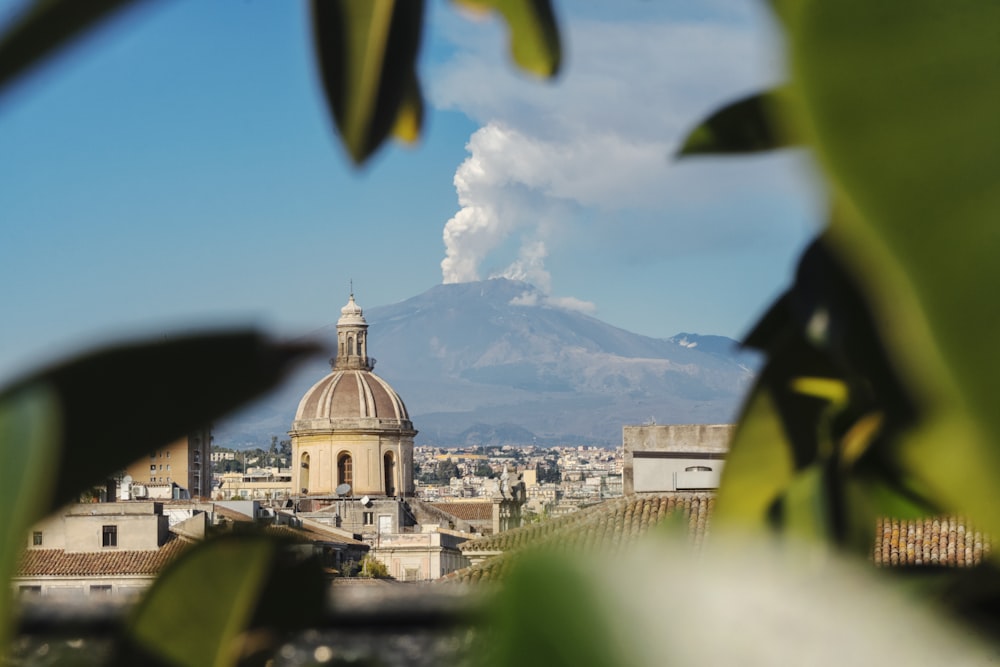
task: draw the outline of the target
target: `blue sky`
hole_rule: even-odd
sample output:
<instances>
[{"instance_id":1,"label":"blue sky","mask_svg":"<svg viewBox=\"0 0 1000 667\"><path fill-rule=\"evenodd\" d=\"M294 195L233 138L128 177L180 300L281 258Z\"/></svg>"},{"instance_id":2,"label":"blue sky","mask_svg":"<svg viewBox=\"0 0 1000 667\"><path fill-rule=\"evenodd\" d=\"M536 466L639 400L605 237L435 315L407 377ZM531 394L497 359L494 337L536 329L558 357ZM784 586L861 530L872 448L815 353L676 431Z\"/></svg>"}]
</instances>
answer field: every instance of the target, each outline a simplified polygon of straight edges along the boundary
<instances>
[{"instance_id":1,"label":"blue sky","mask_svg":"<svg viewBox=\"0 0 1000 667\"><path fill-rule=\"evenodd\" d=\"M545 290L553 307L577 308L625 329L663 338L682 331L739 336L789 279L797 252L817 228L823 206L803 154L673 163L668 157L690 125L719 104L782 80L780 52L773 29L756 0L726 0L556 4L566 39L565 69L555 84L538 83L516 72L508 62L502 24L460 16L450 4L431 3L420 68L428 112L423 140L414 149L390 144L363 170L352 169L334 138L313 65L305 4L277 0L179 1L132 10L0 98L0 379L45 360L105 340L219 324L252 323L281 335L300 335L332 321L346 298L350 278L364 308L401 301L441 282L503 275L525 278ZM0 1L0 22L22 3Z\"/></svg>"}]
</instances>

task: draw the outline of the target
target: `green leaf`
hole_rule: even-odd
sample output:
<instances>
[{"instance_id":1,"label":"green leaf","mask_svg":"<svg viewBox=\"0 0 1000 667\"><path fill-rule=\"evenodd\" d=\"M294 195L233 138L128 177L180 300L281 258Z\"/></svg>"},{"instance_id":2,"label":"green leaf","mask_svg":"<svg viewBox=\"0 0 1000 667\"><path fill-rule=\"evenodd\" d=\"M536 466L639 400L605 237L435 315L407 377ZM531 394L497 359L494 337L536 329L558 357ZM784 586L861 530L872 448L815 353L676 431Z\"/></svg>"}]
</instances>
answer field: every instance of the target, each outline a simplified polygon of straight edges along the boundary
<instances>
[{"instance_id":1,"label":"green leaf","mask_svg":"<svg viewBox=\"0 0 1000 667\"><path fill-rule=\"evenodd\" d=\"M20 16L0 39L0 92L33 68L78 37L115 13L133 4L138 4L138 0L88 0L84 3L77 0L40 0L35 2Z\"/></svg>"},{"instance_id":2,"label":"green leaf","mask_svg":"<svg viewBox=\"0 0 1000 667\"><path fill-rule=\"evenodd\" d=\"M419 90L414 97L413 87L416 83L415 64L420 42L424 4L422 0L375 0L360 2L353 0L312 0L312 13L314 42L326 99L343 142L355 164L361 164L377 150L399 121L412 127Z\"/></svg>"},{"instance_id":3,"label":"green leaf","mask_svg":"<svg viewBox=\"0 0 1000 667\"><path fill-rule=\"evenodd\" d=\"M793 478L795 467L791 444L787 440L782 423L768 388L758 385L751 394L739 421L739 425L731 443L718 494L716 509L713 519L715 525L746 530L760 530L769 525L769 514L773 505L782 495Z\"/></svg>"},{"instance_id":4,"label":"green leaf","mask_svg":"<svg viewBox=\"0 0 1000 667\"><path fill-rule=\"evenodd\" d=\"M225 535L197 545L163 572L145 596L131 618L128 631L133 651L158 656L174 665L197 667L208 665L219 667L235 664L247 655L273 649L280 638L275 633L304 627L316 621L323 608L325 587L320 567L313 561L292 563L285 543L260 535Z\"/></svg>"},{"instance_id":5,"label":"green leaf","mask_svg":"<svg viewBox=\"0 0 1000 667\"><path fill-rule=\"evenodd\" d=\"M0 526L0 581L6 585L14 574L20 554L26 545L27 531L39 512L38 504L49 497L53 480L51 473L56 464L61 426L57 398L51 388L43 383L38 383L4 395L0 400L0 504L4 508ZM5 654L9 637L11 604L0 604L0 654ZM1 594L10 596L10 592L6 590Z\"/></svg>"},{"instance_id":6,"label":"green leaf","mask_svg":"<svg viewBox=\"0 0 1000 667\"><path fill-rule=\"evenodd\" d=\"M899 453L947 503L1000 532L1000 489L994 479L1000 467L1000 412L995 408L1000 389L1000 356L995 351L1000 315L996 302L1000 249L1000 134L995 126L1000 113L1000 90L993 81L1000 68L1000 3L962 0L944 6L931 0L877 2L808 0L787 13L799 122L812 139L846 213L835 221L830 237L854 268L882 314L888 346L908 384L925 404L925 422Z\"/></svg>"},{"instance_id":7,"label":"green leaf","mask_svg":"<svg viewBox=\"0 0 1000 667\"><path fill-rule=\"evenodd\" d=\"M796 144L787 137L787 129L776 122L775 109L778 103L779 93L774 91L765 91L730 103L714 112L704 121L688 134L677 157L705 154L755 153L783 148Z\"/></svg>"},{"instance_id":8,"label":"green leaf","mask_svg":"<svg viewBox=\"0 0 1000 667\"><path fill-rule=\"evenodd\" d=\"M536 551L520 555L490 610L488 619L489 641L484 663L496 666L545 667L571 666L578 667L610 667L619 665L609 634L610 620L604 616L604 606L593 585L576 565L572 557L562 554Z\"/></svg>"},{"instance_id":9,"label":"green leaf","mask_svg":"<svg viewBox=\"0 0 1000 667\"><path fill-rule=\"evenodd\" d=\"M76 497L83 489L98 482L140 457L212 421L277 384L296 361L317 350L312 344L273 344L252 331L181 337L150 343L140 343L104 349L42 371L20 381L0 393L0 404L25 392L50 391L59 430L58 464L49 472L54 482L52 497L36 497L32 519ZM18 441L5 438L0 444L4 449L22 446Z\"/></svg>"},{"instance_id":10,"label":"green leaf","mask_svg":"<svg viewBox=\"0 0 1000 667\"><path fill-rule=\"evenodd\" d=\"M512 56L516 64L524 70L541 77L552 77L558 73L561 62L561 48L559 31L551 4L548 0L455 0L457 4L479 11L494 10L501 14L507 22L510 32L510 47Z\"/></svg>"}]
</instances>

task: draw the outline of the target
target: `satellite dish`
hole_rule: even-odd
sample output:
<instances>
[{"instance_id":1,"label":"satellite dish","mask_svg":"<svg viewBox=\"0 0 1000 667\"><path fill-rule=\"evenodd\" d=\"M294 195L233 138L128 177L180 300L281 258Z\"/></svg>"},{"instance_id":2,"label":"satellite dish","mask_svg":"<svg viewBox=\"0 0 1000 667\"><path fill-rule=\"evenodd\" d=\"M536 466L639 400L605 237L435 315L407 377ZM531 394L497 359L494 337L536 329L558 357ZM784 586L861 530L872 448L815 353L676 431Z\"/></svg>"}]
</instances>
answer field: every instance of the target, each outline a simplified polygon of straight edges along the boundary
<instances>
[{"instance_id":1,"label":"satellite dish","mask_svg":"<svg viewBox=\"0 0 1000 667\"><path fill-rule=\"evenodd\" d=\"M127 487L133 483L133 479L131 475L126 474L122 479L122 484Z\"/></svg>"},{"instance_id":2,"label":"satellite dish","mask_svg":"<svg viewBox=\"0 0 1000 667\"><path fill-rule=\"evenodd\" d=\"M360 501L364 506L368 505L370 501L369 497L366 495L360 499Z\"/></svg>"},{"instance_id":3,"label":"satellite dish","mask_svg":"<svg viewBox=\"0 0 1000 667\"><path fill-rule=\"evenodd\" d=\"M335 488L335 492L337 495L342 497L348 495L351 490L350 484L344 483Z\"/></svg>"}]
</instances>

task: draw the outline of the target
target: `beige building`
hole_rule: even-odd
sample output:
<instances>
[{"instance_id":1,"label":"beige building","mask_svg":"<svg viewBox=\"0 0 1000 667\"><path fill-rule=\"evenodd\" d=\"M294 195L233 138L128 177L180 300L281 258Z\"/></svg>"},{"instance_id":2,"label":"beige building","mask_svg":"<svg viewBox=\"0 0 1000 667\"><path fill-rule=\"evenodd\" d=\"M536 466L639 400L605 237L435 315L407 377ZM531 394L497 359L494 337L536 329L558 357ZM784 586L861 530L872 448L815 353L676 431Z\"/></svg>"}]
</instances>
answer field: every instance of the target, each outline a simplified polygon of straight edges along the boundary
<instances>
[{"instance_id":1,"label":"beige building","mask_svg":"<svg viewBox=\"0 0 1000 667\"><path fill-rule=\"evenodd\" d=\"M185 497L196 498L209 498L211 494L211 475L210 454L212 435L209 427L194 432L136 461L127 467L125 473L131 477L133 487L128 490L129 497L140 499L148 497L177 498Z\"/></svg>"},{"instance_id":2,"label":"beige building","mask_svg":"<svg viewBox=\"0 0 1000 667\"><path fill-rule=\"evenodd\" d=\"M729 445L735 426L730 424L690 424L686 425L659 425L625 426L623 430L624 457L622 483L625 496L633 493L708 490L718 488Z\"/></svg>"},{"instance_id":3,"label":"beige building","mask_svg":"<svg viewBox=\"0 0 1000 667\"><path fill-rule=\"evenodd\" d=\"M215 500L233 500L237 499L269 501L273 503L284 501L291 497L293 488L291 470L284 468L250 468L244 473L239 472L225 473L219 476L220 483L215 492Z\"/></svg>"},{"instance_id":4,"label":"beige building","mask_svg":"<svg viewBox=\"0 0 1000 667\"><path fill-rule=\"evenodd\" d=\"M375 361L367 355L367 323L352 294L337 323L338 347L330 373L314 385L301 399L291 430L293 488L298 495L310 497L338 497L337 489L351 489L345 495L357 496L408 497L414 495L413 474L413 439L416 434L402 400L387 382L372 372Z\"/></svg>"},{"instance_id":5,"label":"beige building","mask_svg":"<svg viewBox=\"0 0 1000 667\"><path fill-rule=\"evenodd\" d=\"M425 581L437 579L451 572L467 567L471 562L459 551L459 545L466 541L469 535L445 530L435 526L426 526L427 531L419 533L389 534L380 536L373 551L373 555L386 565L389 575L400 581Z\"/></svg>"},{"instance_id":6,"label":"beige building","mask_svg":"<svg viewBox=\"0 0 1000 667\"><path fill-rule=\"evenodd\" d=\"M148 587L162 568L193 543L170 531L161 503L146 502L75 504L35 525L29 533L25 550L12 581L13 592L21 596L48 596L62 598L82 598L86 596L101 596L128 597L137 595ZM191 520L205 522L203 514Z\"/></svg>"}]
</instances>

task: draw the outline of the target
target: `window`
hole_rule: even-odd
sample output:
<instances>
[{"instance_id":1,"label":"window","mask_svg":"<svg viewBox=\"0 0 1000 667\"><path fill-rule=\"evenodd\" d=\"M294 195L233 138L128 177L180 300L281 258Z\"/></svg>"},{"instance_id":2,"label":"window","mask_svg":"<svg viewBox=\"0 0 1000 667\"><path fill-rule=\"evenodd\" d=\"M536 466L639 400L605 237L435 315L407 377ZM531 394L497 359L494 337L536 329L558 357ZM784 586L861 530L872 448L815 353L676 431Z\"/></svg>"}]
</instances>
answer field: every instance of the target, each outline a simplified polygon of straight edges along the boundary
<instances>
[{"instance_id":1,"label":"window","mask_svg":"<svg viewBox=\"0 0 1000 667\"><path fill-rule=\"evenodd\" d=\"M19 596L23 597L27 597L40 596L42 591L40 585L20 585L18 589Z\"/></svg>"},{"instance_id":2,"label":"window","mask_svg":"<svg viewBox=\"0 0 1000 667\"><path fill-rule=\"evenodd\" d=\"M156 452L154 452L150 454L150 458L153 459L155 459L156 455Z\"/></svg>"},{"instance_id":3,"label":"window","mask_svg":"<svg viewBox=\"0 0 1000 667\"><path fill-rule=\"evenodd\" d=\"M171 470L171 465L169 464L166 465L166 470L169 471Z\"/></svg>"},{"instance_id":4,"label":"window","mask_svg":"<svg viewBox=\"0 0 1000 667\"><path fill-rule=\"evenodd\" d=\"M152 472L156 470L156 466L155 464L151 464L150 467L150 471Z\"/></svg>"},{"instance_id":5,"label":"window","mask_svg":"<svg viewBox=\"0 0 1000 667\"><path fill-rule=\"evenodd\" d=\"M370 511L365 511L363 517L363 523L367 526L374 525L374 512Z\"/></svg>"},{"instance_id":6,"label":"window","mask_svg":"<svg viewBox=\"0 0 1000 667\"><path fill-rule=\"evenodd\" d=\"M346 453L339 455L337 467L338 471L338 484L352 484L353 478L352 469L353 471L352 459L350 455Z\"/></svg>"},{"instance_id":7,"label":"window","mask_svg":"<svg viewBox=\"0 0 1000 667\"><path fill-rule=\"evenodd\" d=\"M117 525L104 525L102 528L102 547L117 547Z\"/></svg>"},{"instance_id":8,"label":"window","mask_svg":"<svg viewBox=\"0 0 1000 667\"><path fill-rule=\"evenodd\" d=\"M89 590L91 595L111 595L112 591L112 585L91 585Z\"/></svg>"},{"instance_id":9,"label":"window","mask_svg":"<svg viewBox=\"0 0 1000 667\"><path fill-rule=\"evenodd\" d=\"M34 531L32 536L33 542L33 546L42 546L43 542L43 533L40 531Z\"/></svg>"},{"instance_id":10,"label":"window","mask_svg":"<svg viewBox=\"0 0 1000 667\"><path fill-rule=\"evenodd\" d=\"M168 449L166 452L166 458L170 458L170 452Z\"/></svg>"}]
</instances>

